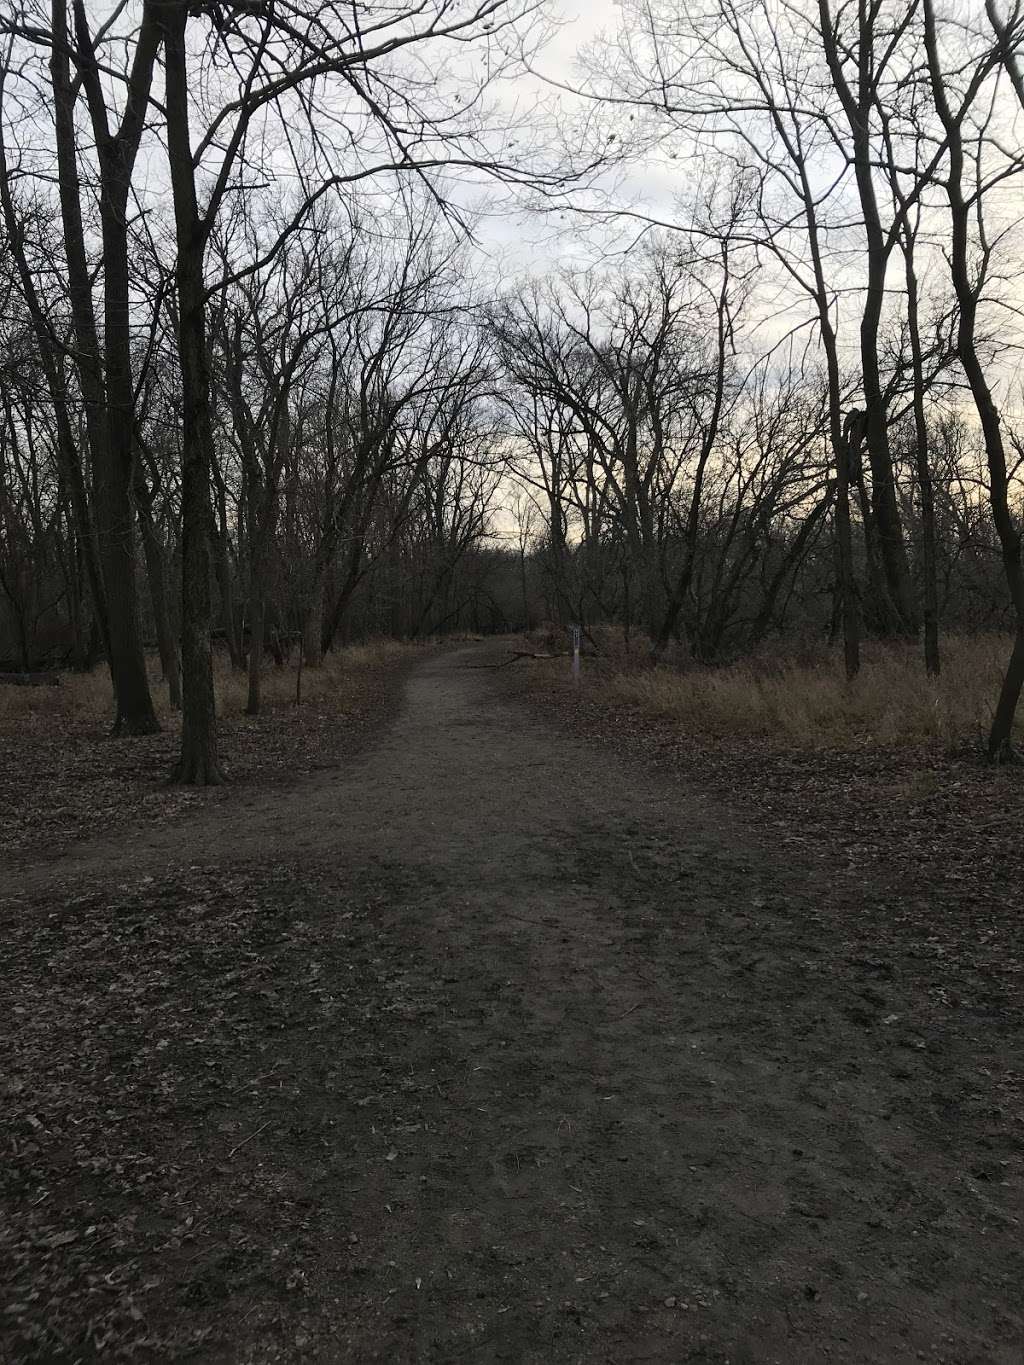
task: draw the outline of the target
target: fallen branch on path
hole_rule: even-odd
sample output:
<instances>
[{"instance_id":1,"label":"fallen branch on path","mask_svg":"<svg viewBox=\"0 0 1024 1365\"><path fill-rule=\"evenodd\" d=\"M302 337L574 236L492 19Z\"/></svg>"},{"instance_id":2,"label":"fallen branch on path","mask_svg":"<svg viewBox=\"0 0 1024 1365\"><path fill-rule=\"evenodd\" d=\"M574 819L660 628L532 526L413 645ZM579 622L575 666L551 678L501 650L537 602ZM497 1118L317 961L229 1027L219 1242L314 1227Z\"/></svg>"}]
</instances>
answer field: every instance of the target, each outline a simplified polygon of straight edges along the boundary
<instances>
[{"instance_id":1,"label":"fallen branch on path","mask_svg":"<svg viewBox=\"0 0 1024 1365\"><path fill-rule=\"evenodd\" d=\"M512 651L511 657L498 664L471 664L466 667L477 669L498 669L506 667L522 659L545 660L569 657L565 654L541 653L526 651Z\"/></svg>"},{"instance_id":2,"label":"fallen branch on path","mask_svg":"<svg viewBox=\"0 0 1024 1365\"><path fill-rule=\"evenodd\" d=\"M226 1159L232 1158L239 1150L250 1142L267 1128L273 1119L269 1119L256 1130L240 1142L229 1151Z\"/></svg>"}]
</instances>

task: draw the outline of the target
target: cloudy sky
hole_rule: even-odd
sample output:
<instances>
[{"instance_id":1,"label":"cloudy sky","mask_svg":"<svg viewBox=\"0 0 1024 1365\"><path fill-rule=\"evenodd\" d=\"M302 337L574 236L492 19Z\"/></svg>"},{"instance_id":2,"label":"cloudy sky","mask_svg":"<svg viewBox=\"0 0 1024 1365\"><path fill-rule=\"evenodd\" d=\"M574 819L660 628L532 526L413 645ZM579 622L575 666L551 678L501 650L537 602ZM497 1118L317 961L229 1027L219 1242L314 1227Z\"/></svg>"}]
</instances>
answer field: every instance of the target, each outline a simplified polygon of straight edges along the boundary
<instances>
[{"instance_id":1,"label":"cloudy sky","mask_svg":"<svg viewBox=\"0 0 1024 1365\"><path fill-rule=\"evenodd\" d=\"M600 254L603 242L613 246L629 239L635 231L624 224L615 232L573 219L571 215L545 216L512 213L505 203L481 223L477 236L483 255L503 272L536 271L539 264L586 263ZM518 95L558 101L565 112L576 104L571 93L555 90L555 83L573 86L582 83L584 72L579 60L580 51L601 36L614 37L624 20L619 0L549 0L544 11L555 27L553 36L536 61L537 81L516 83ZM649 163L603 181L609 190L615 187L617 202L642 200L668 210L670 206L672 178L662 168Z\"/></svg>"}]
</instances>

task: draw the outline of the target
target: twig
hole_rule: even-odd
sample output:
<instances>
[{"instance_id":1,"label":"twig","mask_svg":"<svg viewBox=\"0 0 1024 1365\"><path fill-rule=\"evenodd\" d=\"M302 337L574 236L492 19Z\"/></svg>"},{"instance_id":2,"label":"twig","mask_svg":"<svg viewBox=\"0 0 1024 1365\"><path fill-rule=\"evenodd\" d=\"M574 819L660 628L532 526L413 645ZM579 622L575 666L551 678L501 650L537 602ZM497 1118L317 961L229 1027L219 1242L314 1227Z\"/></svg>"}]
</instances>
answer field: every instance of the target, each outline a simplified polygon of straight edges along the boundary
<instances>
[{"instance_id":1,"label":"twig","mask_svg":"<svg viewBox=\"0 0 1024 1365\"><path fill-rule=\"evenodd\" d=\"M268 1119L263 1125L229 1151L226 1159L230 1159L244 1146L267 1128L272 1120Z\"/></svg>"}]
</instances>

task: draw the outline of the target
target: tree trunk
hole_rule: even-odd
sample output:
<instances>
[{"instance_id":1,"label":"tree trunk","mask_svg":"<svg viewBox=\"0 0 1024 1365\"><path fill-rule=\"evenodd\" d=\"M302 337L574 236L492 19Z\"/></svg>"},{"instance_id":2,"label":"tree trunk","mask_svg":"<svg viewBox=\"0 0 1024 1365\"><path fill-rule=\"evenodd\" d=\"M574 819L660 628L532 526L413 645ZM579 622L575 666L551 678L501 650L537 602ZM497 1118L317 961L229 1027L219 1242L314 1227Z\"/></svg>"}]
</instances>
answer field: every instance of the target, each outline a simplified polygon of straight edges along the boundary
<instances>
[{"instance_id":1,"label":"tree trunk","mask_svg":"<svg viewBox=\"0 0 1024 1365\"><path fill-rule=\"evenodd\" d=\"M352 534L345 574L345 578L329 613L324 613L325 618L321 638L322 653L329 652L346 616L347 609L356 589L364 576L364 571L362 566L364 545L362 528Z\"/></svg>"},{"instance_id":2,"label":"tree trunk","mask_svg":"<svg viewBox=\"0 0 1024 1365\"><path fill-rule=\"evenodd\" d=\"M266 616L266 602L260 569L253 566L249 613L250 621L250 640L248 660L248 696L245 710L248 715L259 715L261 696L261 678Z\"/></svg>"},{"instance_id":3,"label":"tree trunk","mask_svg":"<svg viewBox=\"0 0 1024 1365\"><path fill-rule=\"evenodd\" d=\"M974 206L963 193L964 161L961 118L949 107L937 37L933 0L924 0L925 42L934 101L949 145L949 166L946 187L951 215L952 230L949 254L950 274L959 307L957 354L969 384L982 428L988 468L991 512L1001 548L1005 577L1016 620L1016 639L994 715L987 748L988 756L994 762L1006 762L1013 756L1012 737L1013 722L1024 679L1024 570L1021 532L1010 507L1006 453L1002 437L1000 416L976 347L977 286L972 275L969 250L969 225Z\"/></svg>"},{"instance_id":4,"label":"tree trunk","mask_svg":"<svg viewBox=\"0 0 1024 1365\"><path fill-rule=\"evenodd\" d=\"M987 750L989 761L1000 764L1014 761L1015 756L1012 744L1012 733L1014 720L1024 683L1024 627L1019 627L1016 634L1014 645L1001 688L991 728Z\"/></svg>"},{"instance_id":5,"label":"tree trunk","mask_svg":"<svg viewBox=\"0 0 1024 1365\"><path fill-rule=\"evenodd\" d=\"M159 652L164 679L167 685L170 704L175 709L181 709L180 667L176 642L169 608L163 547L153 520L151 503L140 488L136 501L141 531Z\"/></svg>"},{"instance_id":6,"label":"tree trunk","mask_svg":"<svg viewBox=\"0 0 1024 1365\"><path fill-rule=\"evenodd\" d=\"M532 627L530 615L525 546L521 545L519 554L520 582L523 610L523 618L524 630L529 631Z\"/></svg>"},{"instance_id":7,"label":"tree trunk","mask_svg":"<svg viewBox=\"0 0 1024 1365\"><path fill-rule=\"evenodd\" d=\"M106 600L110 666L116 700L114 734L145 734L159 731L149 687L139 619L132 498L134 396L131 376L129 285L126 210L133 157L128 156L118 137L96 136L100 168L100 205L104 291L104 325L102 357L98 337L82 218L74 110L76 95L67 54L70 41L65 0L54 0L52 11L54 41L50 61L54 106L59 193L78 365L93 463L96 525Z\"/></svg>"},{"instance_id":8,"label":"tree trunk","mask_svg":"<svg viewBox=\"0 0 1024 1365\"><path fill-rule=\"evenodd\" d=\"M836 520L836 561L844 644L844 661L847 680L851 680L858 674L860 667L860 615L853 564L849 493L850 485L850 458L847 438L841 435L835 445L838 458Z\"/></svg>"},{"instance_id":9,"label":"tree trunk","mask_svg":"<svg viewBox=\"0 0 1024 1365\"><path fill-rule=\"evenodd\" d=\"M324 575L318 570L315 575L303 627L302 653L305 665L309 667L319 667L322 663L322 642L325 588Z\"/></svg>"},{"instance_id":10,"label":"tree trunk","mask_svg":"<svg viewBox=\"0 0 1024 1365\"><path fill-rule=\"evenodd\" d=\"M671 588L661 614L660 624L651 626L652 656L655 660L661 657L668 645L691 588L696 564L704 480L719 432L725 396L729 334L730 242L728 236L718 243L722 270L720 285L716 300L716 348L714 396L712 410L702 438L686 520L683 563L676 581Z\"/></svg>"},{"instance_id":11,"label":"tree trunk","mask_svg":"<svg viewBox=\"0 0 1024 1365\"><path fill-rule=\"evenodd\" d=\"M174 206L177 250L178 341L181 370L183 427L181 485L182 546L182 653L183 713L181 753L171 780L182 784L209 785L224 781L218 753L210 630L211 624L210 483L214 452L207 346L203 266L206 235L199 217L189 132L186 45L187 6L179 1L164 10L166 111L169 166Z\"/></svg>"},{"instance_id":12,"label":"tree trunk","mask_svg":"<svg viewBox=\"0 0 1024 1365\"><path fill-rule=\"evenodd\" d=\"M898 508L885 395L881 381L878 348L879 331L885 297L887 265L892 244L883 231L875 188L870 116L875 66L875 9L862 4L858 12L858 33L849 53L842 53L827 0L819 0L819 15L826 60L846 114L854 153L853 164L866 239L865 299L860 328L860 346L865 412L865 437L871 472L871 502L889 600L878 604L888 618L884 623L885 633L912 634L917 629L908 560ZM855 91L848 81L844 56L854 57Z\"/></svg>"},{"instance_id":13,"label":"tree trunk","mask_svg":"<svg viewBox=\"0 0 1024 1365\"><path fill-rule=\"evenodd\" d=\"M216 578L220 595L221 619L231 667L237 671L243 671L246 666L245 654L239 634L239 626L234 597L234 581L228 548L228 539L226 529L212 525L211 534Z\"/></svg>"},{"instance_id":14,"label":"tree trunk","mask_svg":"<svg viewBox=\"0 0 1024 1365\"><path fill-rule=\"evenodd\" d=\"M900 619L890 595L888 578L884 570L874 512L863 476L861 462L861 434L851 432L848 464L860 507L863 534L868 603L861 602L862 625L866 624L878 635L884 637L899 633L894 624Z\"/></svg>"},{"instance_id":15,"label":"tree trunk","mask_svg":"<svg viewBox=\"0 0 1024 1365\"><path fill-rule=\"evenodd\" d=\"M111 655L117 704L114 733L143 734L159 731L149 686L141 630L135 547L135 514L131 493L135 462L134 439L134 396L130 360L129 289L125 216L128 187L124 187L112 205L107 195L102 207L105 279L105 311L104 328L106 397L105 450L93 454L102 469L101 492L97 509L111 639Z\"/></svg>"},{"instance_id":16,"label":"tree trunk","mask_svg":"<svg viewBox=\"0 0 1024 1365\"><path fill-rule=\"evenodd\" d=\"M874 264L874 251L869 276L869 299L862 322L861 335L861 352L866 415L865 430L868 459L871 471L871 504L887 590L886 599L878 604L888 619L886 633L912 635L916 632L916 619L906 547L898 508L887 417L879 372L878 351L878 332L884 288L884 265ZM870 282L878 277L873 289Z\"/></svg>"},{"instance_id":17,"label":"tree trunk","mask_svg":"<svg viewBox=\"0 0 1024 1365\"><path fill-rule=\"evenodd\" d=\"M922 550L922 587L925 664L929 675L936 676L940 674L939 617L934 492L931 473L928 432L924 403L924 367L918 317L918 289L913 260L913 243L909 236L904 248L908 306L908 329L911 345L913 373L913 402L915 426L915 455L921 510Z\"/></svg>"}]
</instances>

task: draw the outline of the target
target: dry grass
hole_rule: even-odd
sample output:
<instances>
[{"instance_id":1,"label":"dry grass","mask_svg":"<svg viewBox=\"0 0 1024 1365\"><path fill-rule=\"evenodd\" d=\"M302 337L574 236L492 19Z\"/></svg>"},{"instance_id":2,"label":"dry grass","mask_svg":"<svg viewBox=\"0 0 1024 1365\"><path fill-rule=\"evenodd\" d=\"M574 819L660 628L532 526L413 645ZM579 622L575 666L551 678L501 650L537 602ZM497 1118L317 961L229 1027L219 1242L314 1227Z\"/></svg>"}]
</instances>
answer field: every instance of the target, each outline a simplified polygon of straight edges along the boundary
<instances>
[{"instance_id":1,"label":"dry grass","mask_svg":"<svg viewBox=\"0 0 1024 1365\"><path fill-rule=\"evenodd\" d=\"M380 639L334 651L326 656L322 665L315 669L303 668L300 691L303 704L329 705L345 696L348 683L356 676L398 664L418 647L400 642ZM230 669L226 660L218 659L215 669L215 683L218 709L224 716L244 712L248 690L247 674ZM267 708L293 705L296 693L297 660L293 658L290 665L277 668L271 661L262 673L261 702Z\"/></svg>"},{"instance_id":2,"label":"dry grass","mask_svg":"<svg viewBox=\"0 0 1024 1365\"><path fill-rule=\"evenodd\" d=\"M296 667L267 667L259 716L245 715L246 678L218 658L215 669L219 711L219 756L230 785L192 789L167 785L179 748L181 715L171 711L154 661L153 690L162 727L160 733L138 737L111 737L113 709L110 681L104 668L86 676L66 675L61 687L0 687L0 854L39 846L54 849L116 829L163 823L231 797L240 785L267 791L273 784L292 782L345 761L393 714L401 695L401 678L423 648L381 641L336 651L321 669L303 671L301 706L294 704Z\"/></svg>"},{"instance_id":3,"label":"dry grass","mask_svg":"<svg viewBox=\"0 0 1024 1365\"><path fill-rule=\"evenodd\" d=\"M861 674L848 684L839 655L761 656L729 667L674 669L623 666L620 662L591 667L584 686L597 693L596 700L629 705L646 715L668 721L696 739L758 738L785 748L863 745L935 744L949 746L982 739L987 730L1011 643L998 635L946 639L943 643L943 672L937 680L927 677L918 649L872 644L865 649Z\"/></svg>"},{"instance_id":4,"label":"dry grass","mask_svg":"<svg viewBox=\"0 0 1024 1365\"><path fill-rule=\"evenodd\" d=\"M70 731L91 731L110 726L113 714L112 687L105 665L87 674L64 673L61 685L32 687L0 686L0 734L17 735L51 729L55 725ZM418 647L391 640L377 640L331 652L320 668L302 670L302 705L319 706L344 705L352 679L399 663ZM247 674L232 670L225 656L215 655L215 683L218 713L226 719L243 714L247 698ZM263 708L269 710L294 704L296 688L296 660L279 668L269 660L263 674L261 696ZM158 717L163 725L173 727L177 713L170 707L157 658L149 658L151 687Z\"/></svg>"},{"instance_id":5,"label":"dry grass","mask_svg":"<svg viewBox=\"0 0 1024 1365\"><path fill-rule=\"evenodd\" d=\"M58 722L68 725L94 726L101 718L109 723L112 713L112 696L109 675L103 670L97 669L87 674L67 674L59 686L24 687L9 685L0 685L0 733L15 736Z\"/></svg>"}]
</instances>

